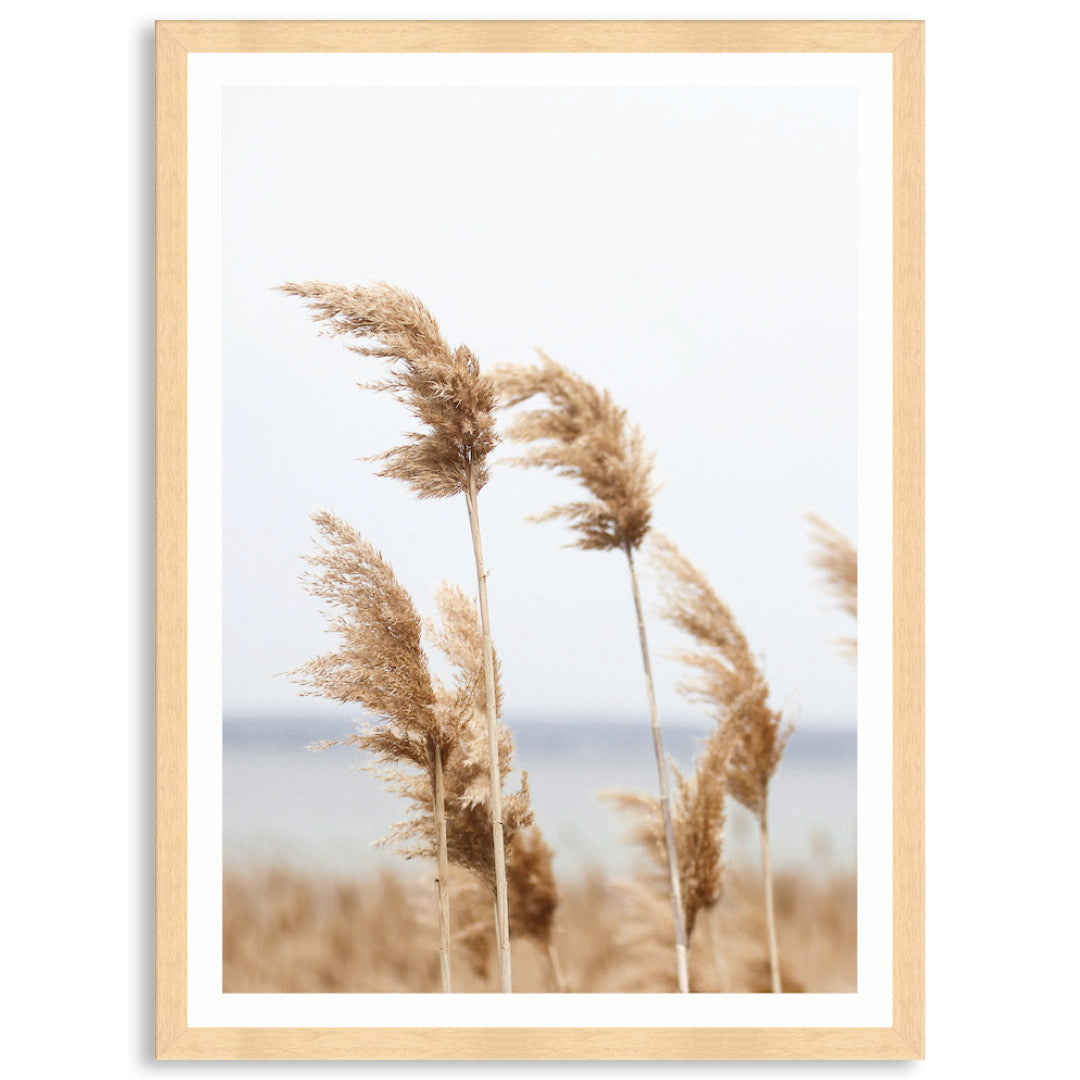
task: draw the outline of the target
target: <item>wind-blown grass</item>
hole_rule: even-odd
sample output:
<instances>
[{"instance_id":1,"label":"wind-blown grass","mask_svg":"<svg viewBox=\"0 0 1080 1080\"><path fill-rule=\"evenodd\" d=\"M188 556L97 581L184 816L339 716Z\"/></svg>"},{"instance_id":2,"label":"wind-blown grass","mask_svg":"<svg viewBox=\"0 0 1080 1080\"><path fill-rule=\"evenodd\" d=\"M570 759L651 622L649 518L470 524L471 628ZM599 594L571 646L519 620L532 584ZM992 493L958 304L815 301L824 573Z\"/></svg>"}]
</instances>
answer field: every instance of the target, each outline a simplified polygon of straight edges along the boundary
<instances>
[{"instance_id":1,"label":"wind-blown grass","mask_svg":"<svg viewBox=\"0 0 1080 1080\"><path fill-rule=\"evenodd\" d=\"M436 321L419 299L400 288L381 282L365 286L348 286L318 281L284 283L278 290L304 300L314 321L331 337L343 337L360 342L347 347L361 356L378 358L389 363L388 376L359 386L390 394L404 404L422 428L408 435L406 443L376 456L373 460L385 462L378 474L404 481L419 498L437 498L464 494L472 484L479 491L488 481L488 457L496 442L494 416L495 386L480 370L476 356L464 345L452 348L443 337Z\"/></svg>"},{"instance_id":2,"label":"wind-blown grass","mask_svg":"<svg viewBox=\"0 0 1080 1080\"><path fill-rule=\"evenodd\" d=\"M330 336L352 339L351 351L388 362L386 378L363 386L390 394L403 403L419 423L421 430L408 434L406 443L376 456L383 464L378 474L403 481L419 498L465 497L474 554L482 632L487 727L491 828L498 915L496 922L500 960L500 982L503 993L512 990L504 832L494 680L494 664L477 494L488 480L488 457L495 444L495 383L481 371L476 357L464 344L452 349L443 336L435 319L415 295L387 283L351 287L319 281L283 283L279 290L304 300L315 322Z\"/></svg>"},{"instance_id":3,"label":"wind-blown grass","mask_svg":"<svg viewBox=\"0 0 1080 1080\"><path fill-rule=\"evenodd\" d=\"M539 351L539 364L529 367L505 367L494 372L501 403L509 408L542 396L549 404L519 413L506 428L505 438L527 445L515 464L548 469L581 485L591 498L557 505L533 520L565 519L576 538L573 545L585 550L622 551L627 559L637 621L659 782L659 803L667 859L679 991L688 993L687 940L668 777L634 556L650 529L655 482L652 477L653 459L640 429L630 422L624 409L617 406L609 392L596 387Z\"/></svg>"},{"instance_id":4,"label":"wind-blown grass","mask_svg":"<svg viewBox=\"0 0 1080 1080\"><path fill-rule=\"evenodd\" d=\"M642 431L630 422L625 411L616 405L609 391L596 387L537 350L540 362L532 367L507 366L493 372L501 403L509 408L539 396L547 398L550 407L532 409L516 416L505 429L505 438L528 445L514 464L549 469L584 486L592 499L559 504L534 517L535 522L563 518L577 535L573 545L584 550L610 550L637 551L649 530L652 516L652 503L657 487L652 477L653 456L647 449Z\"/></svg>"},{"instance_id":5,"label":"wind-blown grass","mask_svg":"<svg viewBox=\"0 0 1080 1080\"><path fill-rule=\"evenodd\" d=\"M314 515L325 542L321 550L307 560L315 569L303 578L308 590L335 609L329 627L341 636L341 648L304 664L293 676L309 692L361 705L372 718L360 730L341 739L318 742L313 749L346 744L368 754L384 787L408 800L410 810L383 841L406 858L436 857L441 956L444 990L451 989L450 956L449 864L471 871L495 898L496 868L489 827L491 803L486 745L482 634L475 604L457 587L444 582L436 594L439 622L422 620L385 559L352 528L329 513ZM503 795L502 808L507 843L513 845L519 831L532 825L532 810L525 776L519 791ZM454 675L447 684L432 674L422 641L425 634L447 660ZM498 741L501 780L513 769L513 745L509 732L499 724ZM501 691L495 658L496 713L501 712ZM536 841L527 840L526 853Z\"/></svg>"},{"instance_id":6,"label":"wind-blown grass","mask_svg":"<svg viewBox=\"0 0 1080 1080\"><path fill-rule=\"evenodd\" d=\"M322 538L318 552L305 558L311 568L301 580L310 593L327 604L328 629L338 634L339 647L302 665L291 674L307 693L361 706L377 724L365 733L348 739L385 761L408 764L418 770L410 796L427 804L439 826L436 856L440 867L437 882L440 931L441 974L444 992L451 990L449 909L443 762L460 741L466 717L463 710L449 709L437 693L421 642L422 622L406 589L401 585L387 560L351 526L327 511L312 516Z\"/></svg>"},{"instance_id":7,"label":"wind-blown grass","mask_svg":"<svg viewBox=\"0 0 1080 1080\"><path fill-rule=\"evenodd\" d=\"M722 603L701 571L667 538L654 533L651 545L652 559L660 575L664 617L691 638L695 646L676 655L691 674L678 685L681 692L691 700L705 705L730 741L726 776L729 794L757 816L762 854L771 981L774 992L782 990L768 836L768 788L793 727L783 722L781 712L769 706L769 686L731 611Z\"/></svg>"}]
</instances>

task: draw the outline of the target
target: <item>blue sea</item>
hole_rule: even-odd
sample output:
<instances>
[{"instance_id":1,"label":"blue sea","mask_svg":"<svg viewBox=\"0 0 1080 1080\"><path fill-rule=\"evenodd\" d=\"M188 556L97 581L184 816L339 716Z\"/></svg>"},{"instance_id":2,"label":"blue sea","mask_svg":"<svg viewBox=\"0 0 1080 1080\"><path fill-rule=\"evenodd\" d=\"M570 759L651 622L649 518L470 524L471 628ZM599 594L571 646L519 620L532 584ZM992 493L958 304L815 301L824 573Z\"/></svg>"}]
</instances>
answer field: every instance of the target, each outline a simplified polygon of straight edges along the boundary
<instances>
[{"instance_id":1,"label":"blue sea","mask_svg":"<svg viewBox=\"0 0 1080 1080\"><path fill-rule=\"evenodd\" d=\"M365 757L351 748L332 748L316 753L304 749L315 741L340 737L355 729L350 722L309 716L226 715L223 728L224 858L231 868L272 865L321 874L354 875L401 863L392 853L373 845L403 813L404 801L385 792L376 777L363 769ZM567 880L596 867L618 876L630 872L638 855L623 839L623 821L599 796L607 790L634 790L655 794L657 776L648 717L581 717L553 722L509 715L503 719L514 735L517 764L527 771L537 821L556 853L556 874ZM772 783L769 812L771 848L776 867L823 873L856 866L856 736L851 728L804 724L793 735ZM759 859L756 822L748 812L729 801L725 858L734 865ZM705 720L700 725L670 724L664 728L665 751L683 770L691 769L696 747L709 729Z\"/></svg>"}]
</instances>

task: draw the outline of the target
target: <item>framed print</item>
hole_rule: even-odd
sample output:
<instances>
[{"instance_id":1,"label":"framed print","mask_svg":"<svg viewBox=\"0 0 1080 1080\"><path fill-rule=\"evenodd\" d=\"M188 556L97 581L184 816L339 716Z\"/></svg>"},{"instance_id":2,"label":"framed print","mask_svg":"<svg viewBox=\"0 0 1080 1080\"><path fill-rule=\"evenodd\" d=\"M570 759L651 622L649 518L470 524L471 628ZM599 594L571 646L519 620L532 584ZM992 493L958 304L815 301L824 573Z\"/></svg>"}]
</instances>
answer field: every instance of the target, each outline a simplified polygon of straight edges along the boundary
<instances>
[{"instance_id":1,"label":"framed print","mask_svg":"<svg viewBox=\"0 0 1080 1080\"><path fill-rule=\"evenodd\" d=\"M918 1058L923 1051L923 26L911 22L159 22L157 33L157 1056L170 1059L565 1059Z\"/></svg>"}]
</instances>

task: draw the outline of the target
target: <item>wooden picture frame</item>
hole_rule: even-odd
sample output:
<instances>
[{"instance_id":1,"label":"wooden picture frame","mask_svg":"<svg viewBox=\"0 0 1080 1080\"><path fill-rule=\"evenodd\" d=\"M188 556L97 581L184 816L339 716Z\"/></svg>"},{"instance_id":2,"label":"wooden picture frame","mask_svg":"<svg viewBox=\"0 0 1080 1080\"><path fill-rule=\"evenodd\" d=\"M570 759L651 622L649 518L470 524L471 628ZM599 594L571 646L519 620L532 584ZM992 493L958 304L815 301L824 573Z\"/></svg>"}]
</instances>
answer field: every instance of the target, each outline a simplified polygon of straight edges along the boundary
<instances>
[{"instance_id":1,"label":"wooden picture frame","mask_svg":"<svg viewBox=\"0 0 1080 1080\"><path fill-rule=\"evenodd\" d=\"M924 603L924 163L924 30L921 22L164 22L157 23L157 442L157 548L156 1047L160 1059L909 1059L922 1057L924 1044ZM893 763L892 1024L873 1027L632 1027L628 1028L478 1027L409 1028L201 1027L188 1024L187 452L188 58L195 53L577 52L582 53L889 53L892 62L893 474Z\"/></svg>"}]
</instances>

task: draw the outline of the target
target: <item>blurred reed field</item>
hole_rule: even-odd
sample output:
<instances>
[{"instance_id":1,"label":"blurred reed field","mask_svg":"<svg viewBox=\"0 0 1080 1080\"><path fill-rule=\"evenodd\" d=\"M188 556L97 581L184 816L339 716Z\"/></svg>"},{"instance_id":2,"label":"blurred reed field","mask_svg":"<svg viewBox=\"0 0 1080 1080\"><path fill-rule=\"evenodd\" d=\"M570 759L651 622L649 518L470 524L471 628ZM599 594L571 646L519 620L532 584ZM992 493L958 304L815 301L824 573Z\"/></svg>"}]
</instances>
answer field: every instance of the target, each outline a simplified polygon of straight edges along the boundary
<instances>
[{"instance_id":1,"label":"blurred reed field","mask_svg":"<svg viewBox=\"0 0 1080 1080\"><path fill-rule=\"evenodd\" d=\"M434 888L431 875L384 872L350 879L279 869L227 871L224 878L223 991L247 993L440 992L439 926L432 913ZM674 992L677 972L671 963L672 923L666 899L643 881L619 881L599 871L560 886L553 938L560 967L557 976L544 949L534 938L518 934L511 911L512 958L516 992L553 992L561 980L569 993ZM773 879L784 992L854 992L856 988L856 891L854 873L839 870L824 878L782 870ZM704 993L768 993L771 987L759 872L749 867L726 869L723 899L699 916L689 952L690 991ZM475 897L468 903L456 892L453 946L454 992L495 992L499 989L492 905Z\"/></svg>"}]
</instances>

